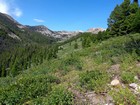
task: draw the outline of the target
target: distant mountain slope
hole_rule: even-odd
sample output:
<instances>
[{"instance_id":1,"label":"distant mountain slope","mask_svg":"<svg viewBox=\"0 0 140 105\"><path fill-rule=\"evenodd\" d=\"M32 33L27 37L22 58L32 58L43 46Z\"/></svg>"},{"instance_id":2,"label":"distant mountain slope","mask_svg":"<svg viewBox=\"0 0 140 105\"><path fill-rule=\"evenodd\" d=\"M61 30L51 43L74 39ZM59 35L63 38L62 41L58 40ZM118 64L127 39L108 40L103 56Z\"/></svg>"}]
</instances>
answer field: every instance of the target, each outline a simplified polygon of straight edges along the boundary
<instances>
[{"instance_id":1,"label":"distant mountain slope","mask_svg":"<svg viewBox=\"0 0 140 105\"><path fill-rule=\"evenodd\" d=\"M89 32L90 32L94 34L99 34L97 33L102 32L106 30L102 28L91 28L86 31Z\"/></svg>"},{"instance_id":2,"label":"distant mountain slope","mask_svg":"<svg viewBox=\"0 0 140 105\"><path fill-rule=\"evenodd\" d=\"M54 38L50 36L49 37L44 35L45 34L39 33L41 32L34 31L28 27L23 25L19 23L10 16L6 14L0 13L0 51L3 51L1 50L7 49L13 46L18 44L21 45L30 43L43 44L49 44L55 42L55 38Z\"/></svg>"},{"instance_id":3,"label":"distant mountain slope","mask_svg":"<svg viewBox=\"0 0 140 105\"><path fill-rule=\"evenodd\" d=\"M25 27L33 31L34 32L38 32L44 35L51 37L53 37L60 40L68 39L79 34L80 33L82 32L78 31L53 31L49 29L45 26L41 25L37 26L28 26L28 25Z\"/></svg>"},{"instance_id":4,"label":"distant mountain slope","mask_svg":"<svg viewBox=\"0 0 140 105\"><path fill-rule=\"evenodd\" d=\"M27 25L26 27L32 31L38 32L44 35L51 36L54 32L46 27L42 25L35 26L31 26Z\"/></svg>"},{"instance_id":5,"label":"distant mountain slope","mask_svg":"<svg viewBox=\"0 0 140 105\"><path fill-rule=\"evenodd\" d=\"M45 26L41 25L35 26L23 25L18 22L15 20L10 16L6 14L0 13L0 49L2 52L2 49L8 48L14 45L19 44L26 44L30 43L43 44L50 44L58 40L65 40L84 32L78 31L55 31L51 30ZM98 28L93 28L91 29L90 29L86 32L90 32L96 34L101 31L103 31L106 29Z\"/></svg>"}]
</instances>

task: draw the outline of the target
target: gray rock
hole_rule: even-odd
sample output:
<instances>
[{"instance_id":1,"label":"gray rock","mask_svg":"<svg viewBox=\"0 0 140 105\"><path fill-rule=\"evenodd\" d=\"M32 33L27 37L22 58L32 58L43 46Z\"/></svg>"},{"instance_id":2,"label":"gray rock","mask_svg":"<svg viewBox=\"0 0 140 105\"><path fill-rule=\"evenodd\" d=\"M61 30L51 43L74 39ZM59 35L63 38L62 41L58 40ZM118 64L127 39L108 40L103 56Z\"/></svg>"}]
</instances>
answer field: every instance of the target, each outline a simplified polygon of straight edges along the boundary
<instances>
[{"instance_id":1,"label":"gray rock","mask_svg":"<svg viewBox=\"0 0 140 105\"><path fill-rule=\"evenodd\" d=\"M107 105L116 105L113 103L106 103L108 104L104 104Z\"/></svg>"},{"instance_id":2,"label":"gray rock","mask_svg":"<svg viewBox=\"0 0 140 105\"><path fill-rule=\"evenodd\" d=\"M134 89L135 89L139 86L135 83L132 83L128 85L130 86L130 87Z\"/></svg>"}]
</instances>

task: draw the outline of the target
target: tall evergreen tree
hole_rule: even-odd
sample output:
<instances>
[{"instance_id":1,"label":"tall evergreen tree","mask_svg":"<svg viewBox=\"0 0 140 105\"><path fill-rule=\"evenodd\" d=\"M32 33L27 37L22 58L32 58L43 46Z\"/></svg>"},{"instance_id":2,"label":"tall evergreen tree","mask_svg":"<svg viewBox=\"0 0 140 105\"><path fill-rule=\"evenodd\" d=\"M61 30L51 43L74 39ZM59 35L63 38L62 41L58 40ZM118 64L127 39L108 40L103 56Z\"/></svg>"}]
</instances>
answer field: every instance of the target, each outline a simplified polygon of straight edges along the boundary
<instances>
[{"instance_id":1,"label":"tall evergreen tree","mask_svg":"<svg viewBox=\"0 0 140 105\"><path fill-rule=\"evenodd\" d=\"M134 2L138 3L138 0L134 0Z\"/></svg>"},{"instance_id":2,"label":"tall evergreen tree","mask_svg":"<svg viewBox=\"0 0 140 105\"><path fill-rule=\"evenodd\" d=\"M78 46L77 42L75 42L74 47L74 49L78 49Z\"/></svg>"},{"instance_id":3,"label":"tall evergreen tree","mask_svg":"<svg viewBox=\"0 0 140 105\"><path fill-rule=\"evenodd\" d=\"M121 12L120 10L122 17L121 23L119 29L120 34L119 32L120 35L124 35L128 34L128 30L127 32L128 28L128 24L127 26L128 22L125 22L125 21L130 14L129 10L130 8L129 9L130 5L130 0L124 0L124 2L120 5L121 9Z\"/></svg>"},{"instance_id":4,"label":"tall evergreen tree","mask_svg":"<svg viewBox=\"0 0 140 105\"><path fill-rule=\"evenodd\" d=\"M108 34L114 35L115 35L115 36L119 34L119 27L122 19L122 15L120 11L121 11L121 9L119 5L117 5L113 11L112 11L108 20L108 28L110 33Z\"/></svg>"},{"instance_id":5,"label":"tall evergreen tree","mask_svg":"<svg viewBox=\"0 0 140 105\"><path fill-rule=\"evenodd\" d=\"M135 16L139 8L138 1L138 0L135 1L135 0L134 1L131 5L130 0L124 0L124 1L121 5L117 5L113 11L112 12L108 20L108 26L109 34L113 36L121 35L125 35L130 33L133 32L133 26L134 28L133 23L135 19L136 21L135 17L137 16ZM138 20L138 17L137 18Z\"/></svg>"},{"instance_id":6,"label":"tall evergreen tree","mask_svg":"<svg viewBox=\"0 0 140 105\"><path fill-rule=\"evenodd\" d=\"M140 9L139 9L136 14L135 17L135 18L132 24L133 30L135 32L140 32Z\"/></svg>"}]
</instances>

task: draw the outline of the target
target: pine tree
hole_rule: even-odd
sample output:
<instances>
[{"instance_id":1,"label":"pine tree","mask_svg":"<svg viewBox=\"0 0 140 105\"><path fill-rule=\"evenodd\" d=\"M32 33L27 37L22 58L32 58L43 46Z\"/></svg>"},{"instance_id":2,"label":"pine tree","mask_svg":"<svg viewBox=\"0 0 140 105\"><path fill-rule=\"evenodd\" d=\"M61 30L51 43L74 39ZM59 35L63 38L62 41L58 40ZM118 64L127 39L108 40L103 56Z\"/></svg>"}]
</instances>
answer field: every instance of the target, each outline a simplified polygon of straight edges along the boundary
<instances>
[{"instance_id":1,"label":"pine tree","mask_svg":"<svg viewBox=\"0 0 140 105\"><path fill-rule=\"evenodd\" d=\"M82 48L85 48L86 40L83 36L82 41Z\"/></svg>"},{"instance_id":2,"label":"pine tree","mask_svg":"<svg viewBox=\"0 0 140 105\"><path fill-rule=\"evenodd\" d=\"M136 14L135 17L134 21L132 25L132 27L134 32L140 32L140 9L139 9Z\"/></svg>"},{"instance_id":3,"label":"pine tree","mask_svg":"<svg viewBox=\"0 0 140 105\"><path fill-rule=\"evenodd\" d=\"M134 0L135 3L138 3L138 0Z\"/></svg>"},{"instance_id":4,"label":"pine tree","mask_svg":"<svg viewBox=\"0 0 140 105\"><path fill-rule=\"evenodd\" d=\"M115 8L112 12L108 20L108 26L109 34L113 36L124 35L131 33L133 30L133 26L134 28L133 23L135 18L136 12L137 12L139 7L137 2L139 1L133 1L135 2L131 4L130 1L131 0L124 0L124 1L121 5L117 5Z\"/></svg>"},{"instance_id":5,"label":"pine tree","mask_svg":"<svg viewBox=\"0 0 140 105\"><path fill-rule=\"evenodd\" d=\"M74 49L78 49L78 46L77 42L75 42L74 47Z\"/></svg>"},{"instance_id":6,"label":"pine tree","mask_svg":"<svg viewBox=\"0 0 140 105\"><path fill-rule=\"evenodd\" d=\"M120 5L121 9L121 11L122 19L120 20L121 22L119 29L120 34L119 32L120 35L124 35L128 34L128 30L127 32L128 28L127 22L125 22L125 21L130 14L129 10L130 8L129 9L130 5L130 0L124 0L124 2Z\"/></svg>"},{"instance_id":7,"label":"pine tree","mask_svg":"<svg viewBox=\"0 0 140 105\"><path fill-rule=\"evenodd\" d=\"M87 37L86 40L86 47L90 47L91 45L91 41L90 37Z\"/></svg>"},{"instance_id":8,"label":"pine tree","mask_svg":"<svg viewBox=\"0 0 140 105\"><path fill-rule=\"evenodd\" d=\"M118 4L113 11L112 11L108 20L108 28L110 33L108 34L111 34L112 36L116 35L115 36L119 34L119 28L122 18L122 14L120 13L121 9L121 8Z\"/></svg>"},{"instance_id":9,"label":"pine tree","mask_svg":"<svg viewBox=\"0 0 140 105\"><path fill-rule=\"evenodd\" d=\"M18 74L18 60L16 59L12 67L11 72L12 76L14 76Z\"/></svg>"},{"instance_id":10,"label":"pine tree","mask_svg":"<svg viewBox=\"0 0 140 105\"><path fill-rule=\"evenodd\" d=\"M1 77L5 77L6 75L6 69L4 64L3 63L2 68Z\"/></svg>"},{"instance_id":11,"label":"pine tree","mask_svg":"<svg viewBox=\"0 0 140 105\"><path fill-rule=\"evenodd\" d=\"M82 47L84 48L92 46L90 45L92 41L90 37L91 36L84 36L82 40Z\"/></svg>"}]
</instances>

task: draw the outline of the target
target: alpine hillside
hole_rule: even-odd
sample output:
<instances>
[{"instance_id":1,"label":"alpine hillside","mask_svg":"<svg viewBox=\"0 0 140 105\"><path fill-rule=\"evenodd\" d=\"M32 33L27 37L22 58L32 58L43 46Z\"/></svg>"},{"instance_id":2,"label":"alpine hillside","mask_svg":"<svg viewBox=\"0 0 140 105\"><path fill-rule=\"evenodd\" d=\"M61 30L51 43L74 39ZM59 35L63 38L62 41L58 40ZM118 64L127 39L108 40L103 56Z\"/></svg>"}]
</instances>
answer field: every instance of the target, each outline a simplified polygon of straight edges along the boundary
<instances>
[{"instance_id":1,"label":"alpine hillside","mask_svg":"<svg viewBox=\"0 0 140 105\"><path fill-rule=\"evenodd\" d=\"M0 105L140 105L140 8L138 0L123 0L123 2L115 6L107 20L108 29L96 28L92 28L84 32L76 31L72 32L66 31L53 31L42 25L36 26L23 25L14 20L13 18L8 15L0 13Z\"/></svg>"}]
</instances>

